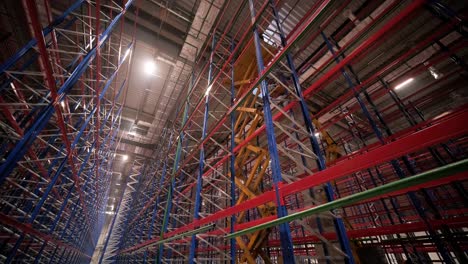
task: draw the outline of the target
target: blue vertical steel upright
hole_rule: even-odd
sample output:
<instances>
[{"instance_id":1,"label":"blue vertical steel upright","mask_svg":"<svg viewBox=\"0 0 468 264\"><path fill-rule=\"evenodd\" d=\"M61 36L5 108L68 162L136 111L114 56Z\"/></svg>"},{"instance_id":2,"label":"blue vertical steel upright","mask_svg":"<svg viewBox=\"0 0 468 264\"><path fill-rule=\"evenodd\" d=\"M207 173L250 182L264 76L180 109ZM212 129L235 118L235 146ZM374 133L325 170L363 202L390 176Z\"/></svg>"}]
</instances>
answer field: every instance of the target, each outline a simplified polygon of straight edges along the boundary
<instances>
[{"instance_id":1,"label":"blue vertical steel upright","mask_svg":"<svg viewBox=\"0 0 468 264\"><path fill-rule=\"evenodd\" d=\"M160 239L162 239L164 234L167 230L167 226L169 221L170 212L171 208L173 192L173 186L175 183L175 175L179 167L179 160L180 162L183 147L184 135L183 130L179 136L177 141L177 145L175 159L173 167L171 174L171 185L168 192L165 211L163 219L163 223L161 229L160 235ZM182 124L183 128L186 123L188 118L189 103L187 98L184 108ZM158 252L156 259L156 263L160 263L164 252L164 246L162 243L159 247ZM190 85L188 91L188 95L193 88L194 82L194 74L192 73ZM169 144L171 141L169 139Z\"/></svg>"},{"instance_id":2,"label":"blue vertical steel upright","mask_svg":"<svg viewBox=\"0 0 468 264\"><path fill-rule=\"evenodd\" d=\"M205 93L205 104L203 124L202 132L202 136L201 140L203 141L206 137L207 128L208 124L209 110L209 99L210 91L212 87L213 69L214 63L213 61L216 42L216 38L215 33L213 33L212 40L212 48L210 58L210 63L208 75L208 85L207 89ZM203 174L205 162L205 153L203 143L200 148L200 159L199 168L196 187L195 197L194 216L194 220L199 219L199 214L201 207L201 192L203 185ZM191 264L195 263L196 251L198 242L195 235L192 235L189 256L189 263Z\"/></svg>"},{"instance_id":3,"label":"blue vertical steel upright","mask_svg":"<svg viewBox=\"0 0 468 264\"><path fill-rule=\"evenodd\" d=\"M90 10L92 4L87 1L76 1L61 15L42 29L36 3L34 0L24 1L26 14L36 39L31 40L13 56L0 66L1 84L0 83L2 105L10 104L3 114L11 114L12 118L7 120L19 137L1 142L0 183L3 188L20 179L20 188L6 188L18 198L15 202L2 207L1 225L11 225L12 235L2 246L8 245L1 254L8 263L34 260L34 263L55 262L85 262L91 257L103 223L103 212L108 192L99 192L106 186L110 178L108 173L103 174L98 178L93 172L96 168L102 172L112 165L106 150L113 149L108 139L115 138L117 118L111 118L116 112L118 117L122 110L112 104L118 96L110 96L109 88L118 89L111 84L125 59L106 59L106 63L112 63L114 67L103 74L105 81L98 84L101 90L93 94L98 102L102 102L101 110L97 110L93 101L86 101L87 93L79 93L76 85L90 80L82 77L87 72L97 55L95 50L110 44L110 37L116 24L133 2L129 0L125 6L114 3L120 11L105 27L100 41L86 47L84 42L71 43L85 52L77 55L65 64L61 65L58 46L62 49L74 49L68 45L58 45L70 34L75 34L74 28L79 28L82 21L78 19L84 11ZM86 117L89 111L103 123L93 135L88 128L96 121ZM37 78L29 84L34 92L32 96L16 80L23 82L25 78ZM90 160L90 153L98 153L101 159ZM37 77L26 76L28 71L38 72ZM22 102L20 93L26 94L27 101ZM102 144L96 145L96 138L103 138ZM114 131L103 137L104 130ZM8 142L8 151L4 151L5 142ZM20 216L13 211L24 211ZM60 36L55 35L60 30L64 30ZM16 71L15 76L7 72ZM26 231L21 226L29 226ZM69 125L61 126L62 121ZM25 202L19 197L26 197ZM16 98L10 95L17 93ZM98 188L90 188L91 184ZM46 10L46 16L51 14Z\"/></svg>"},{"instance_id":4,"label":"blue vertical steel upright","mask_svg":"<svg viewBox=\"0 0 468 264\"><path fill-rule=\"evenodd\" d=\"M268 149L270 154L273 183L276 196L277 212L278 217L282 217L287 216L287 210L279 193L279 185L282 181L281 168L280 169L279 155L277 147L272 116L270 105L270 97L266 80L262 80L261 85L261 91L263 102L264 122L265 122L268 145ZM289 225L288 223L284 223L279 226L280 232L280 238L284 264L285 263L295 263L292 239ZM257 61L258 73L261 74L264 69L264 65L259 34L256 25L253 23L253 33L256 57ZM249 0L249 5L252 22L254 23L256 15L253 0Z\"/></svg>"},{"instance_id":5,"label":"blue vertical steel upright","mask_svg":"<svg viewBox=\"0 0 468 264\"><path fill-rule=\"evenodd\" d=\"M289 69L290 69L293 83L296 94L298 96L301 110L304 121L307 131L309 134L309 139L313 150L317 157L317 165L319 170L323 170L326 169L326 163L316 136L315 135L315 130L312 124L312 120L306 103L303 96L298 74L291 54L287 51L286 56ZM337 236L342 249L347 255L346 263L354 264L354 259L349 241L343 221L338 218L334 218L334 224L337 232ZM273 1L269 1L273 14L276 25L281 41L281 45L286 48L287 45L287 40L282 26L280 22L279 14ZM330 183L326 183L325 188L328 201L333 201L334 198L333 189ZM321 223L317 226L321 227Z\"/></svg>"},{"instance_id":6,"label":"blue vertical steel upright","mask_svg":"<svg viewBox=\"0 0 468 264\"><path fill-rule=\"evenodd\" d=\"M231 151L230 162L230 174L231 184L230 182L231 188L231 206L234 206L236 202L235 183L235 157L234 153L235 141L235 119L236 121L235 111L232 111L230 117L231 125L230 123L231 130L230 153ZM234 66L235 60L233 57L231 64L231 106L233 106L235 102L235 73ZM236 260L236 242L233 237L230 241L230 248L231 264L235 264ZM230 232L233 233L236 220L235 214L233 215L230 220L231 221ZM231 53L234 49L234 40L231 40Z\"/></svg>"},{"instance_id":7,"label":"blue vertical steel upright","mask_svg":"<svg viewBox=\"0 0 468 264\"><path fill-rule=\"evenodd\" d=\"M418 214L425 223L427 227L429 232L435 241L435 244L439 251L442 257L446 263L454 263L454 262L445 247L445 243L443 243L430 224L427 222L426 213L421 204L421 202L414 192L408 192L409 200L410 200ZM370 125L377 138L382 145L385 142L384 137L381 131L372 117L367 107L363 101L351 78L347 72L343 67L341 72L347 83L349 88L353 91L355 97L359 105ZM334 59L337 64L341 61L334 50L333 46L323 31L320 31L321 35L327 47L332 55ZM395 171L399 178L404 178L406 177L405 173L397 160L391 160L390 163Z\"/></svg>"},{"instance_id":8,"label":"blue vertical steel upright","mask_svg":"<svg viewBox=\"0 0 468 264\"><path fill-rule=\"evenodd\" d=\"M31 145L37 136L44 128L48 120L52 117L54 110L53 102L50 102L42 113L40 118L35 119L35 121L28 131L12 151L5 162L4 161L0 167L0 184L6 178L17 165L17 162L24 157L26 151ZM59 101L62 101L65 95L69 93L71 89L78 81L81 76L90 65L96 54L97 47L94 47L91 51L86 54L77 67L70 76L58 90ZM130 5L132 4L133 0L129 0L125 6L125 9L114 18L106 29L102 34L99 45L107 41L113 29Z\"/></svg>"},{"instance_id":9,"label":"blue vertical steel upright","mask_svg":"<svg viewBox=\"0 0 468 264\"><path fill-rule=\"evenodd\" d=\"M168 187L168 192L166 198L166 205L160 232L160 239L162 239L164 234L167 230L170 214L172 207L172 201L173 193L175 182L174 173L177 169L178 164L180 156L180 149L179 151L181 139L179 137L176 155L175 159L171 176L172 176ZM164 246L161 244L159 247L158 252L156 258L156 263L161 263L162 256L164 253ZM174 134L172 132L169 138L169 142L171 142L171 139Z\"/></svg>"},{"instance_id":10,"label":"blue vertical steel upright","mask_svg":"<svg viewBox=\"0 0 468 264\"><path fill-rule=\"evenodd\" d=\"M151 218L151 222L149 228L147 236L149 240L150 239L152 235L155 223L156 217L158 212L160 200L159 194L154 205L153 213ZM160 181L159 179L159 184L156 188L155 190L157 191L161 191L161 189L165 181L165 179L167 168L167 159L163 162L161 162L161 156L157 161L158 165L156 167L158 170L160 163L163 163L162 171ZM145 251L143 262L143 263L147 263L148 251Z\"/></svg>"}]
</instances>

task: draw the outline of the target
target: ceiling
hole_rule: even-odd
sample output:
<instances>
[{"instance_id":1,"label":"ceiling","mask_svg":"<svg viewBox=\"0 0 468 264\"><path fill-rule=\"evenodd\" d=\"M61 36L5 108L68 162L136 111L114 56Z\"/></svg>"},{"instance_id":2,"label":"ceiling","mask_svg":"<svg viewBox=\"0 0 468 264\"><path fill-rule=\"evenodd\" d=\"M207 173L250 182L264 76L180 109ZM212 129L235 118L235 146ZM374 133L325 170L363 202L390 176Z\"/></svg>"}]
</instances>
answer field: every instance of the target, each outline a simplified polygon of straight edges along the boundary
<instances>
[{"instance_id":1,"label":"ceiling","mask_svg":"<svg viewBox=\"0 0 468 264\"><path fill-rule=\"evenodd\" d=\"M156 148L158 140L167 122L171 122L171 117L174 113L177 100L180 99L183 89L187 87L187 82L190 76L194 62L207 38L213 24L224 1L186 0L167 1L161 0L137 0L127 13L125 17L124 32L128 33L127 38L131 38L130 34L133 30L136 22L136 29L135 33L136 43L132 56L132 64L129 77L129 81L125 96L120 131L121 140L117 151L118 155L114 167L114 175L112 179L110 197L108 205L110 210L115 209L116 198L124 191L125 184L121 183L126 179L121 175L128 175L132 161L136 158L151 158ZM149 62L154 62L155 68L154 72L149 75L145 68ZM123 161L124 155L129 158Z\"/></svg>"}]
</instances>

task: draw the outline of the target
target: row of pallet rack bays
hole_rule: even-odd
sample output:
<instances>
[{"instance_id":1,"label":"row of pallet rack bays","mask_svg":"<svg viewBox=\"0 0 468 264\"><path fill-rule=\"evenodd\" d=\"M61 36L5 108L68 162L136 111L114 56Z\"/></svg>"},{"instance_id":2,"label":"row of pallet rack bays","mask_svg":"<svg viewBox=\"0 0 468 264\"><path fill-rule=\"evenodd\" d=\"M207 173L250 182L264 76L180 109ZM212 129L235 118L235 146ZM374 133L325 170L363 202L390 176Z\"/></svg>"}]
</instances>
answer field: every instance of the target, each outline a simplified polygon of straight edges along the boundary
<instances>
[{"instance_id":1,"label":"row of pallet rack bays","mask_svg":"<svg viewBox=\"0 0 468 264\"><path fill-rule=\"evenodd\" d=\"M105 214L116 150L124 131L120 131L121 115L135 43L135 34L123 34L123 20L133 1L72 1L62 15L52 15L48 1L23 0L23 4L32 39L24 46L17 47L11 42L11 55L0 65L0 226L0 263L89 263L101 235L103 247L97 263L468 263L468 199L467 186L468 78L467 7L465 1L351 1L219 0L222 8L179 98L173 118L167 119L151 158L133 157L115 215Z\"/></svg>"}]
</instances>

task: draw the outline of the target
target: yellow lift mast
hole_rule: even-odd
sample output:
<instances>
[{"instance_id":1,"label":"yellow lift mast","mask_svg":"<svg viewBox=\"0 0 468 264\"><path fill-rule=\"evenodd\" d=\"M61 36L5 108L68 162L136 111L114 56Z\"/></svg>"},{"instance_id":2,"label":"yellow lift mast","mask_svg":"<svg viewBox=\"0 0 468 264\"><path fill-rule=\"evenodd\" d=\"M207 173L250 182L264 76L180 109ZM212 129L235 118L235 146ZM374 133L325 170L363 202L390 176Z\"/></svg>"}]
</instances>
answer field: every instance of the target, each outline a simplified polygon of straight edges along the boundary
<instances>
[{"instance_id":1,"label":"yellow lift mast","mask_svg":"<svg viewBox=\"0 0 468 264\"><path fill-rule=\"evenodd\" d=\"M255 197L261 193L261 184L264 180L270 159L268 150L260 146L255 139L254 139L240 149L235 159L235 184L239 190L238 204ZM257 128L263 124L263 115L262 110L256 107L260 92L255 94L251 93L246 98L236 110L236 121L234 126L235 134L235 142L239 143L251 135ZM256 259L260 256L265 263L272 263L264 249L270 233L270 229L264 229L248 235L247 239L239 237L236 238L236 243L243 252L237 259L237 263L245 263L254 264ZM256 76L257 72L256 61L251 59L256 57L253 45L236 61L235 76L236 98L238 98L249 88L251 80ZM276 214L276 207L274 203L268 203L257 208L258 213L263 217L271 216ZM236 219L237 224L247 222L246 213L242 212ZM267 59L270 55L265 51L264 55Z\"/></svg>"}]
</instances>

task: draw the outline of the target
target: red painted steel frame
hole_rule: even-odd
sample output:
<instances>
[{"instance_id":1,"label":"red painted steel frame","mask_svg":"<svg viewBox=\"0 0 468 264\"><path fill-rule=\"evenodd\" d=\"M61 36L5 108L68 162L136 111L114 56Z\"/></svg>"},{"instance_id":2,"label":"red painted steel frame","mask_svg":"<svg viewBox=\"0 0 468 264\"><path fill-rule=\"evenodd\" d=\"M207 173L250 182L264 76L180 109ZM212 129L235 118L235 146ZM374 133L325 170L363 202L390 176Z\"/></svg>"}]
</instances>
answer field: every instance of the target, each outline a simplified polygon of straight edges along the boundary
<instances>
[{"instance_id":1,"label":"red painted steel frame","mask_svg":"<svg viewBox=\"0 0 468 264\"><path fill-rule=\"evenodd\" d=\"M421 222L416 222L414 223L407 223L381 227L374 227L368 228L364 230L351 230L347 231L348 235L351 239L357 239L366 237L377 236L389 235L401 233L408 233L426 231L426 225ZM454 218L446 220L430 220L429 223L436 229L440 229L445 226L452 228L460 228L465 227L468 223L468 217L461 217L459 218ZM315 236L307 236L309 237L298 238L294 238L293 240L295 244L299 244L319 242L321 241ZM332 233L321 234L327 239L330 240L336 240L336 234ZM279 245L279 240L272 240L268 242L271 246L275 246Z\"/></svg>"},{"instance_id":2,"label":"red painted steel frame","mask_svg":"<svg viewBox=\"0 0 468 264\"><path fill-rule=\"evenodd\" d=\"M245 91L245 92L223 116L218 123L208 134L205 140L203 140L197 145L197 149L201 147L221 127L228 117L261 81L268 72L270 72L275 63L273 62L267 66L260 76L264 76L256 79L251 85L249 89ZM278 61L284 57L287 52L292 46L294 42L302 32L304 32L326 6L330 1L325 1L323 2L317 2L314 7L317 7L312 16L307 19L307 23L303 25L297 33L293 35L293 39L289 43L274 59L274 61ZM250 137L245 140L234 148L234 153L237 153L241 148L262 131L266 128L262 126ZM205 177L214 169L220 166L225 162L226 162L232 153L229 153L214 165L207 169L203 175ZM191 160L195 155L197 151L193 151L184 161L180 167L181 168ZM221 71L228 66L230 61L236 52L238 46L237 45L230 57L226 60L227 62L223 67ZM195 183L193 183L187 187L180 193L185 193L193 187ZM148 203L132 222L146 210L150 203ZM258 12L255 21L261 16L261 12ZM180 168L176 173L176 175L180 175L181 171ZM266 4L264 4L260 10L264 10ZM248 32L246 30L242 39L245 37ZM220 75L221 73L215 77L215 81ZM181 130L182 132L185 128L185 125ZM156 199L156 194L152 200ZM251 39L249 43L246 46L253 40ZM186 125L189 123L187 120ZM195 113L196 108L193 112ZM188 120L192 117L191 115Z\"/></svg>"},{"instance_id":3,"label":"red painted steel frame","mask_svg":"<svg viewBox=\"0 0 468 264\"><path fill-rule=\"evenodd\" d=\"M76 168L74 162L75 154L71 148L70 142L68 138L68 131L63 119L61 107L59 102L64 99L58 97L56 84L55 83L53 73L46 46L44 37L42 33L41 25L39 20L37 8L34 0L25 0L28 8L28 13L30 16L32 26L39 50L42 66L46 75L45 80L51 93L51 97L54 103L54 107L55 109L59 127L61 131L62 140L65 144L67 151L67 159L71 169L75 187L78 190L80 203L83 209L86 220L89 226L90 221L84 200L81 188L80 179L78 178Z\"/></svg>"},{"instance_id":4,"label":"red painted steel frame","mask_svg":"<svg viewBox=\"0 0 468 264\"><path fill-rule=\"evenodd\" d=\"M382 236L403 233L421 232L426 230L426 225L421 222L415 222L411 223L397 224L396 225L376 227L372 227L361 230L348 230L347 233L350 239L358 240L358 239L375 236ZM468 223L468 217L460 217L443 220L430 220L429 223L434 229L438 230L444 227L455 228L464 228ZM321 241L317 236L311 235L305 237L293 238L294 245L298 245L312 243L317 243ZM247 228L274 219L270 217L271 218L260 221L257 221L253 224L249 223L243 224L241 229ZM336 240L336 233L325 233L321 235L328 240ZM280 246L280 241L278 240L269 240L269 246ZM182 243L186 241L186 239L180 239L171 243ZM215 234L212 232L210 233L206 233L206 235L210 235ZM204 249L200 251L205 251L210 249ZM436 249L431 251L436 252Z\"/></svg>"},{"instance_id":5,"label":"red painted steel frame","mask_svg":"<svg viewBox=\"0 0 468 264\"><path fill-rule=\"evenodd\" d=\"M387 138L384 145L373 144L342 158L329 169L313 175L307 175L297 182L281 186L281 197L291 196L309 188L354 172L374 166L386 161L438 144L457 137L466 135L467 129L460 125L468 121L466 105L460 110L440 118L421 123ZM334 66L304 91L305 97L318 96L316 93L336 79L339 72L349 63L354 62L382 43L391 32L395 32L402 25L402 21L406 20L422 6L426 1L415 1L379 29L355 49L350 52L342 62ZM274 200L274 194L269 191L257 197L239 205L221 210L209 216L165 234L164 238L183 233L212 222ZM453 28L453 23L445 23L428 37L395 59L356 87L359 90L368 87L380 77L389 72L416 53L431 44L434 40L439 39ZM266 70L252 83L250 87L209 131L207 139L196 143L193 152L188 152L175 176L182 175L182 168L190 163L199 148L206 144L208 139L221 129L230 114L234 112L241 101L270 72ZM416 186L384 196L380 196L365 202L370 202L393 195L398 196L422 188L428 188L466 179L467 174L460 174L423 185ZM207 177L217 168L221 166L242 147L257 137L261 136L265 129L264 126L257 129L254 134L237 145L233 153L226 153L221 159L216 154L215 164L206 170L202 177ZM351 99L354 93L350 92L338 98L315 116L319 117L332 110L340 104ZM149 199L133 218L131 224L141 218L152 204L160 193L161 187L158 192ZM194 121L204 96L198 102L185 125L178 131L179 135L188 129L190 120ZM159 239L152 239L125 249L120 253L125 253L146 247ZM236 226L236 231L245 228L270 220L277 216L273 216L254 220L250 223ZM427 153L411 156L418 164L428 162ZM295 33L290 36L292 40L288 47L292 46L296 37L308 27L302 23ZM390 234L398 233L396 229L382 227L372 235L385 235L384 230L390 230ZM272 60L268 69L272 69L284 54L286 48ZM420 223L418 228L400 227L407 232L415 232L420 229L424 230L424 224ZM406 72L400 78L414 72L422 73L425 69L421 66ZM381 86L373 99L386 95L385 90ZM188 182L182 194L187 193L196 184ZM296 101L286 106L283 111L291 110L298 105ZM387 164L378 167L388 172L393 169ZM331 57L327 62L322 64L320 69L325 69L333 59ZM229 64L233 52L217 76L221 75L225 66ZM284 117L281 111L274 116L277 121ZM356 232L351 237L358 238L358 232L368 231L364 229L349 232ZM371 23L357 35L365 32L375 24ZM349 41L339 52L344 51L347 44L352 45L353 41ZM352 193L351 187L346 187L346 194ZM405 204L402 208L409 211L411 207ZM334 125L337 119L329 122L327 126ZM340 178L341 183L351 180ZM436 59L446 59L445 54ZM366 216L366 214L359 214L356 218ZM180 194L175 194L175 199L180 198ZM166 180L163 184L168 185L170 180ZM202 79L201 73L196 83ZM390 112L388 120L393 120ZM461 224L466 226L466 218ZM214 231L201 235L214 234ZM188 242L187 238L179 242ZM411 216L416 220L418 216ZM369 223L362 223L363 227ZM358 109L355 105L352 110ZM221 235L217 229L217 235ZM393 7L397 4L395 0Z\"/></svg>"},{"instance_id":6,"label":"red painted steel frame","mask_svg":"<svg viewBox=\"0 0 468 264\"><path fill-rule=\"evenodd\" d=\"M76 248L61 241L50 235L46 234L43 233L31 227L31 225L25 224L12 219L8 216L0 213L0 216L2 223L11 227L19 230L24 233L33 235L43 240L44 241L49 242L58 246L66 248L78 253L90 259L91 257L85 254L79 249Z\"/></svg>"},{"instance_id":7,"label":"red painted steel frame","mask_svg":"<svg viewBox=\"0 0 468 264\"><path fill-rule=\"evenodd\" d=\"M395 25L408 16L424 3L424 1L416 1L406 8L397 16L391 20L381 29L373 35L347 56L347 60L344 60L339 64L334 67L304 91L304 97L307 98L311 96L312 91L317 89L330 80L332 76L336 75L340 69L344 67L350 61L355 57L368 48L378 39L386 34L388 31L393 30ZM237 152L250 141L260 135L265 130L265 126L263 125L259 128L247 138L236 145L233 152L225 156L219 161L205 172L203 176L206 177L213 169L217 168L226 162L230 156ZM263 77L259 77L241 97L229 110L212 132L208 133L211 135L217 130L226 119L238 106L238 105L258 84ZM278 119L283 117L283 112L286 112L290 110L298 104L297 100L292 102L284 107L282 112L279 112L273 116L273 120L277 121ZM282 50L275 58L274 62L282 58L292 44L294 40L291 40L289 45ZM265 69L261 76L262 76L271 71L275 63L271 62ZM192 184L184 189L183 194L194 185ZM314 13L317 14L310 19L309 18L308 23L311 23L318 13ZM301 27L303 31L306 26L305 26ZM298 32L295 36L299 36Z\"/></svg>"},{"instance_id":8,"label":"red painted steel frame","mask_svg":"<svg viewBox=\"0 0 468 264\"><path fill-rule=\"evenodd\" d=\"M215 132L219 129L226 120L229 114L225 114L221 119L217 126L207 133L207 135L205 139L199 142L192 152L185 158L183 163L179 167L175 174L176 176L181 174L181 170L197 153L197 149L199 149L205 144L207 140L211 138ZM222 77L222 72L230 65L230 61L234 58L235 54L238 52L239 46L236 46L230 54L231 54L221 68L220 72L213 78L213 85ZM180 129L179 136L187 127L190 122L194 117L196 112L202 104L203 100L202 101L203 97L199 99L199 100L191 114L188 116L187 120L184 125ZM131 223L135 222L149 207L156 199L159 194L160 193L156 193L145 205L136 216L132 219ZM241 30L245 33L241 36L240 42L247 38L252 28L252 23L247 26L249 30ZM265 1L257 15L254 21L258 21L262 14L262 11L265 10L268 5L268 1ZM207 63L202 70L198 77L195 81L194 88L201 79L203 75L208 69ZM215 50L221 47L222 40L226 37L228 30L226 30L221 37L221 39L216 42ZM236 16L233 16L230 21L227 27L228 29L236 19ZM248 43L244 49L239 53L243 53L252 42L254 40L250 39ZM236 12L237 15L243 4L241 4ZM166 180L165 184L169 184L169 180ZM183 192L184 193L189 188L185 188ZM175 145L171 145L169 148L175 147ZM246 92L243 96L245 97L247 94ZM182 114L180 110L179 115ZM176 119L180 117L177 115ZM215 90L218 88L216 85ZM245 0L241 3L245 3ZM277 4L280 1L276 1ZM241 29L245 29L242 26ZM211 35L210 40L211 40L212 36ZM209 41L206 43L211 43ZM193 187L193 183L191 186Z\"/></svg>"},{"instance_id":9,"label":"red painted steel frame","mask_svg":"<svg viewBox=\"0 0 468 264\"><path fill-rule=\"evenodd\" d=\"M242 144L246 144L252 139L259 135L264 129L264 127L260 127L250 138L248 138L238 145L234 151L235 153L244 145ZM221 120L218 124L209 134L209 136L213 135L222 125L225 121L227 117L226 117L229 113L235 109L235 106L230 109L230 110ZM204 175L205 176L209 173L214 169L223 164L229 157L230 156L226 156L217 163L206 171ZM196 152L194 152L185 160L184 164L188 163L191 158L193 157ZM182 193L186 193L192 186L193 188L194 183L190 185L183 190ZM286 106L285 111L287 107L289 109L288 110L293 107L295 103L289 104L291 105ZM144 210L145 210L146 206L134 219L132 222L138 217L139 217ZM197 146L199 147L204 144L206 140L204 140ZM282 112L278 113L276 117L282 117ZM270 67L273 67L274 63L270 63ZM248 94L250 92L248 91L244 94L244 96ZM254 83L251 87L252 90L254 86L255 87ZM391 6L386 9L389 9L394 6ZM282 56L277 56L277 59L281 57ZM237 101L238 104L242 99ZM149 205L150 203L146 204ZM370 27L370 25L367 26ZM313 20L308 20L311 21ZM296 34L297 35L300 33Z\"/></svg>"},{"instance_id":10,"label":"red painted steel frame","mask_svg":"<svg viewBox=\"0 0 468 264\"><path fill-rule=\"evenodd\" d=\"M99 134L100 128L100 98L99 100L101 81L100 83L101 75L101 50L100 45L96 45L96 66L95 73L96 79L94 88L95 92L95 102L96 106L95 119L95 129L96 149L100 149L100 138ZM101 9L100 0L96 0L95 5L95 35L96 43L100 44L100 15ZM99 170L99 166L95 166L95 173L96 177L95 186L95 190L99 198L100 194L98 190ZM99 160L99 151L96 151L94 154L96 162Z\"/></svg>"},{"instance_id":11,"label":"red painted steel frame","mask_svg":"<svg viewBox=\"0 0 468 264\"><path fill-rule=\"evenodd\" d=\"M447 116L441 120L430 120L429 126L415 131L411 128L414 133L398 138L394 141L389 140L387 144L376 147L362 154L356 155L352 158L344 160L325 170L314 174L292 183L280 185L280 193L282 197L294 194L333 180L345 175L364 169L421 149L464 135L468 133L468 127L463 124L468 123L468 108ZM195 228L232 215L243 211L266 203L275 201L275 196L272 190L240 204L217 212L213 214L172 231L165 234L165 238L195 229ZM123 253L132 251L156 242L159 239L153 239L138 244L122 251Z\"/></svg>"}]
</instances>

